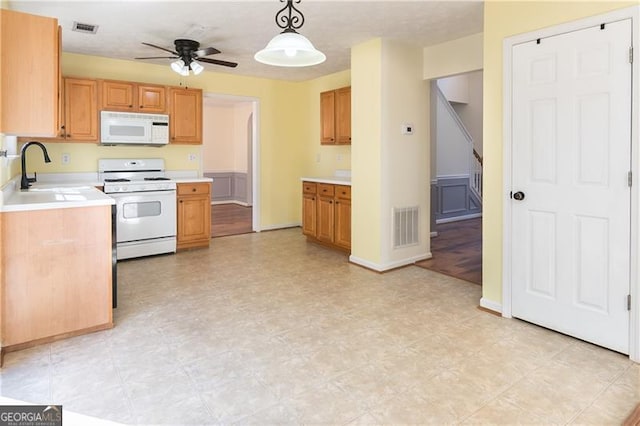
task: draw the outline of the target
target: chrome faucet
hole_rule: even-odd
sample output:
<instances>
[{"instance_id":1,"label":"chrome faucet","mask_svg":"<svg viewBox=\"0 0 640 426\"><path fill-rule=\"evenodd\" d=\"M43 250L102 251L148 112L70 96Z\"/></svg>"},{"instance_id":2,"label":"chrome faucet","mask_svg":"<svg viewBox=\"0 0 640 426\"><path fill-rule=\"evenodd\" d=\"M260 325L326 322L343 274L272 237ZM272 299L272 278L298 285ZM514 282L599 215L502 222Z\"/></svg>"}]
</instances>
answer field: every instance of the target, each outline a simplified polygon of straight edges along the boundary
<instances>
[{"instance_id":1,"label":"chrome faucet","mask_svg":"<svg viewBox=\"0 0 640 426\"><path fill-rule=\"evenodd\" d=\"M26 172L26 167L25 163L26 157L26 151L28 147L32 145L36 145L40 147L44 155L44 159L45 163L50 163L51 161L47 151L44 145L37 141L30 141L25 144L21 149L21 189L28 189L31 182L35 182L37 177L35 173L33 178L28 178Z\"/></svg>"}]
</instances>

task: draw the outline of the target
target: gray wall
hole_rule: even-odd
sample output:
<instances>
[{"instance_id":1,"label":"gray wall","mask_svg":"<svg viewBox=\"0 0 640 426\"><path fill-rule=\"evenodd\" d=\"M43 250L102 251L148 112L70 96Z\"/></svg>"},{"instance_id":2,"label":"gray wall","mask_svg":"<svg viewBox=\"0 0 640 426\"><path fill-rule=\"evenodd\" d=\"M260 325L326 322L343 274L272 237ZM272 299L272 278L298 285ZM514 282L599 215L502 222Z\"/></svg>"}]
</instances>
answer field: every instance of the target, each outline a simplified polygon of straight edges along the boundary
<instances>
[{"instance_id":1,"label":"gray wall","mask_svg":"<svg viewBox=\"0 0 640 426\"><path fill-rule=\"evenodd\" d=\"M245 204L250 204L247 191L247 173L235 172L217 172L213 173L204 173L205 177L213 178L212 191L212 202L222 202L226 201L231 202L235 201Z\"/></svg>"}]
</instances>

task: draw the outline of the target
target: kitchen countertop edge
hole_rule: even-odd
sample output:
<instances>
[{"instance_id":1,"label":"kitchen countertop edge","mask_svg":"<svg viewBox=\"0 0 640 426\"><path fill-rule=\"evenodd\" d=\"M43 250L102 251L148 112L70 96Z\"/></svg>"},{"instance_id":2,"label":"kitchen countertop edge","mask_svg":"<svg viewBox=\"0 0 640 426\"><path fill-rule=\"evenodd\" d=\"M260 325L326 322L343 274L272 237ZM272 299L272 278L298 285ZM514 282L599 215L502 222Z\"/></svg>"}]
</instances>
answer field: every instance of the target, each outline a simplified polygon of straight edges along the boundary
<instances>
[{"instance_id":1,"label":"kitchen countertop edge","mask_svg":"<svg viewBox=\"0 0 640 426\"><path fill-rule=\"evenodd\" d=\"M347 177L338 177L332 176L334 177L301 177L300 180L303 181L320 183L343 185L351 186L351 178Z\"/></svg>"}]
</instances>

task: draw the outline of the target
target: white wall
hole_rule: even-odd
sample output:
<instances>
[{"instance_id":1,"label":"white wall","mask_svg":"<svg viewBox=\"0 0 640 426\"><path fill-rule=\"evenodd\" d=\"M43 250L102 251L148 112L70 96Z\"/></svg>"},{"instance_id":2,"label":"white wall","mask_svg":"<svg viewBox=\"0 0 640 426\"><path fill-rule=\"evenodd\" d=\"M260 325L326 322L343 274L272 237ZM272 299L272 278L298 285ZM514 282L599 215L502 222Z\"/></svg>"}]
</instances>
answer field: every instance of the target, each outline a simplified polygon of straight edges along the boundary
<instances>
[{"instance_id":1,"label":"white wall","mask_svg":"<svg viewBox=\"0 0 640 426\"><path fill-rule=\"evenodd\" d=\"M437 143L436 154L436 175L438 178L452 176L469 175L469 142L448 109L447 100L442 97L436 95L436 139Z\"/></svg>"},{"instance_id":2,"label":"white wall","mask_svg":"<svg viewBox=\"0 0 640 426\"><path fill-rule=\"evenodd\" d=\"M220 102L214 99L205 97L203 109L203 169L204 173L221 172L247 172L248 164L248 134L247 121L252 111L252 105L248 102Z\"/></svg>"},{"instance_id":3,"label":"white wall","mask_svg":"<svg viewBox=\"0 0 640 426\"><path fill-rule=\"evenodd\" d=\"M449 76L478 70L483 68L483 47L484 33L479 33L473 35L432 46L425 47L423 50L423 59L424 63L423 72L423 78L427 80L445 77Z\"/></svg>"},{"instance_id":4,"label":"white wall","mask_svg":"<svg viewBox=\"0 0 640 426\"><path fill-rule=\"evenodd\" d=\"M469 133L473 139L474 146L477 152L482 156L483 138L483 71L477 71L465 74L467 86L467 99L465 103L453 103L452 105Z\"/></svg>"},{"instance_id":5,"label":"white wall","mask_svg":"<svg viewBox=\"0 0 640 426\"><path fill-rule=\"evenodd\" d=\"M439 79L437 81L438 86L449 102L467 103L469 99L469 81L468 74L463 74L450 77Z\"/></svg>"}]
</instances>

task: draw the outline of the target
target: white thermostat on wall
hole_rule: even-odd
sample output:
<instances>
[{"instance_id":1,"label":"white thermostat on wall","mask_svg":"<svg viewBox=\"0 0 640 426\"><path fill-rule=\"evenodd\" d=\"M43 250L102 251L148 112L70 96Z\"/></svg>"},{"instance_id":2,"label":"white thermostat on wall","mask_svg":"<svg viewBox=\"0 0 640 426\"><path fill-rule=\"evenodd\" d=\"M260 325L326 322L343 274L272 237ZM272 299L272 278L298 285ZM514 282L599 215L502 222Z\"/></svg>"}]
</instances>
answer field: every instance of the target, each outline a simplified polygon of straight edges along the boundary
<instances>
[{"instance_id":1,"label":"white thermostat on wall","mask_svg":"<svg viewBox=\"0 0 640 426\"><path fill-rule=\"evenodd\" d=\"M402 126L402 134L407 135L412 135L414 131L414 127L412 123L404 123Z\"/></svg>"}]
</instances>

